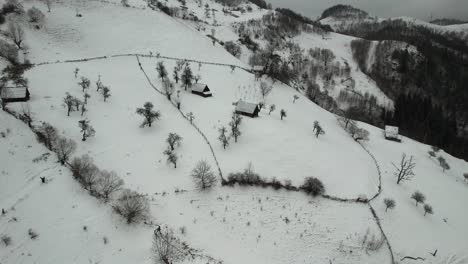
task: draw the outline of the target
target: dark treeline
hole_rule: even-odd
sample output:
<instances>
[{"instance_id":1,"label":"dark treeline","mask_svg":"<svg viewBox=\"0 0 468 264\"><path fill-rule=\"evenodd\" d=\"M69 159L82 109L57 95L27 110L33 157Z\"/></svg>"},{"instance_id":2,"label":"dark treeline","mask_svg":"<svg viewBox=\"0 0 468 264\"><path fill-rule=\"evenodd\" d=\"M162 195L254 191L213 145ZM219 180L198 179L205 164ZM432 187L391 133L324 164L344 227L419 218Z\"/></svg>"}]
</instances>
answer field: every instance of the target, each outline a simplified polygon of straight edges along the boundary
<instances>
[{"instance_id":1,"label":"dark treeline","mask_svg":"<svg viewBox=\"0 0 468 264\"><path fill-rule=\"evenodd\" d=\"M423 142L441 147L455 155L468 159L468 153L465 149L465 142L468 137L466 130L468 115L468 91L466 87L468 80L468 46L463 36L452 33L440 33L426 27L411 24L401 20L380 22L363 22L349 28L340 28L341 32L370 40L376 40L380 41L376 49L376 61L370 70L364 64L370 45L368 41L356 41L352 43L354 56L362 69L375 80L381 89L389 96L396 101L395 117L392 121L399 125L404 134Z\"/></svg>"},{"instance_id":2,"label":"dark treeline","mask_svg":"<svg viewBox=\"0 0 468 264\"><path fill-rule=\"evenodd\" d=\"M459 136L459 130L454 115L446 114L441 106L436 105L429 97L422 97L417 95L401 94L395 102L395 113L383 112L383 118L387 124L396 125L400 127L401 134L430 145L437 146L456 156L468 159L468 153L466 148L468 144L468 139Z\"/></svg>"}]
</instances>

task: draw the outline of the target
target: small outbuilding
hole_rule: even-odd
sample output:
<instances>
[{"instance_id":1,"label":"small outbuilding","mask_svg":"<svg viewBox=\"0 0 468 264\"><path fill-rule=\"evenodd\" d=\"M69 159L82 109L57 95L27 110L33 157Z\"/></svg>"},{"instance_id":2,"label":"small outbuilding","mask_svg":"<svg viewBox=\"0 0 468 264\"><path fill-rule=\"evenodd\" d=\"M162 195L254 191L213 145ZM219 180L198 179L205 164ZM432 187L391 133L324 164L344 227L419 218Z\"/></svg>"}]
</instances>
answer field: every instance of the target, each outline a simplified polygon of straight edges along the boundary
<instances>
[{"instance_id":1,"label":"small outbuilding","mask_svg":"<svg viewBox=\"0 0 468 264\"><path fill-rule=\"evenodd\" d=\"M209 88L206 84L198 83L196 83L192 85L191 88L193 94L196 94L203 97L212 97L212 94Z\"/></svg>"},{"instance_id":2,"label":"small outbuilding","mask_svg":"<svg viewBox=\"0 0 468 264\"><path fill-rule=\"evenodd\" d=\"M260 110L260 106L259 108L258 104L245 102L241 100L236 103L236 105L235 112L241 115L247 116L253 118L258 117Z\"/></svg>"},{"instance_id":3,"label":"small outbuilding","mask_svg":"<svg viewBox=\"0 0 468 264\"><path fill-rule=\"evenodd\" d=\"M386 125L385 128L385 138L388 140L399 142L401 142L400 136L399 133L399 128L395 126L390 126Z\"/></svg>"},{"instance_id":4,"label":"small outbuilding","mask_svg":"<svg viewBox=\"0 0 468 264\"><path fill-rule=\"evenodd\" d=\"M0 98L2 99L3 103L12 102L24 102L29 100L30 99L30 95L29 91L27 87L3 87L5 88L1 89Z\"/></svg>"},{"instance_id":5,"label":"small outbuilding","mask_svg":"<svg viewBox=\"0 0 468 264\"><path fill-rule=\"evenodd\" d=\"M256 65L254 67L253 65L252 71L255 75L256 79L261 78L264 73L265 68L264 66Z\"/></svg>"}]
</instances>

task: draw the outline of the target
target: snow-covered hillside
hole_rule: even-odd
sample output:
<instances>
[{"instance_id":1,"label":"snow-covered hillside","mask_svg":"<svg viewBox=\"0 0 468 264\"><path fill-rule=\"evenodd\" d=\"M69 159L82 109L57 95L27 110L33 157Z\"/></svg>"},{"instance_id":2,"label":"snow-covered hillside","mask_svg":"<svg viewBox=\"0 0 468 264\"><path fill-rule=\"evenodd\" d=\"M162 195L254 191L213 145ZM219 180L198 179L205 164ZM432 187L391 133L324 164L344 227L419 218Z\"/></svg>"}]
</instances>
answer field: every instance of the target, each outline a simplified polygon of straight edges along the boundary
<instances>
[{"instance_id":1,"label":"snow-covered hillside","mask_svg":"<svg viewBox=\"0 0 468 264\"><path fill-rule=\"evenodd\" d=\"M124 181L126 187L146 195L150 200L151 216L148 221L173 229L178 237L203 257L185 258L184 263L391 263L393 254L396 261L406 256L423 257L430 263L464 263L468 250L468 213L464 209L468 194L468 184L463 181L463 173L468 172L468 164L440 151L452 168L443 173L436 159L428 157L429 147L406 138L400 143L385 141L382 130L365 124L358 124L370 131L370 140L360 145L342 128L335 115L324 110L292 88L265 77L258 78L242 68L250 69L244 58L238 60L206 36L212 30L198 31L196 25L148 8L140 0L128 1L133 7L122 7L119 2L71 1L55 3L41 30L26 28L26 40L30 49L28 57L35 66L25 73L32 97L28 103L8 103L6 108L19 113L28 105L33 114L34 126L46 121L58 129L60 134L77 142L76 156L90 154L99 168L115 171ZM56 156L38 143L28 127L5 112L0 111L0 173L0 208L5 208L7 214L0 216L0 235L9 235L13 242L8 246L0 245L0 263L154 263L151 247L154 226L140 224L128 225L112 211L111 205L91 197L74 181L69 169L56 162ZM222 186L218 183L212 190L199 191L193 183L191 171L199 160L206 160L217 174L217 161L225 179L230 173L242 171L250 162L258 174L265 178L291 182L293 186L300 186L306 177L316 177L323 182L328 196L315 198L302 192L256 187ZM350 63L357 90L377 95L381 104L391 104L388 98L356 66L349 45L353 38L331 33L326 39L317 34L305 33L292 39L305 49L319 47L333 49L338 61ZM188 62L194 75L200 75L200 82L208 85L214 97L206 98L193 94L180 83L174 83L173 101L177 94L181 101L180 111L162 94L163 84L156 71L157 62L164 63L173 82L172 71L178 61L161 56L200 61ZM218 139L220 127L228 125L237 100L258 103L263 101L266 105L257 118L244 117L240 126L241 136L224 150ZM227 16L217 13L216 36L223 40L237 39L230 23L261 17L267 11L255 9L250 13ZM75 111L68 116L62 102L66 93L83 99L82 89L78 84L82 76L91 79L86 113ZM398 163L403 152L416 158L415 178L397 186L392 163ZM169 133L178 133L183 139L176 151L178 157L177 168L165 161L166 139ZM150 127L140 127L143 118L135 112L146 102L151 102L162 117ZM416 190L422 191L434 209L434 215L424 215L421 204L417 208L410 196ZM82 141L78 120L89 119L96 132L95 136ZM111 97L104 101L95 84L98 79L110 89ZM364 247L363 239L372 237L383 243L376 250ZM194 1L187 1L188 9L201 16L203 9ZM396 209L385 211L383 198L396 200ZM262 81L274 89L262 99L260 87ZM324 135L314 136L314 121L318 121L325 131ZM195 116L194 126L182 115L190 112ZM35 5L46 11L39 1L27 1L25 7ZM32 241L28 235L29 227L40 236ZM77 60L99 56L96 60L64 62L71 59ZM221 5L210 1L210 6L221 10ZM240 67L208 64L202 62L221 63ZM40 177L46 177L49 182L41 185ZM270 114L268 108L274 104L277 109ZM366 204L366 199L376 196L376 200ZM281 108L288 114L281 120ZM438 249L436 258L428 254Z\"/></svg>"}]
</instances>

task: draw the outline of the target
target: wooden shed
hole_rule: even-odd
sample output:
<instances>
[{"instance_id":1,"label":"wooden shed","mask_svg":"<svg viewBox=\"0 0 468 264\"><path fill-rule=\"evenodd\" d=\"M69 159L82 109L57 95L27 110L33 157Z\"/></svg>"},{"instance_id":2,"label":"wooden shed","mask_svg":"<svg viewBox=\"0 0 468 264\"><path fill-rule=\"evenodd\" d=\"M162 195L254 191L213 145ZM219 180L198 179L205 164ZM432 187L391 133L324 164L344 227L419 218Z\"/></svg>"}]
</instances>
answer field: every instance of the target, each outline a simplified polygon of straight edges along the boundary
<instances>
[{"instance_id":1,"label":"wooden shed","mask_svg":"<svg viewBox=\"0 0 468 264\"><path fill-rule=\"evenodd\" d=\"M396 141L397 142L401 142L400 136L399 133L399 128L395 126L390 126L386 125L385 128L385 138L388 140Z\"/></svg>"},{"instance_id":2,"label":"wooden shed","mask_svg":"<svg viewBox=\"0 0 468 264\"><path fill-rule=\"evenodd\" d=\"M27 87L4 87L1 91L0 97L4 103L11 102L24 102L29 100L30 99L30 95L29 91Z\"/></svg>"},{"instance_id":3,"label":"wooden shed","mask_svg":"<svg viewBox=\"0 0 468 264\"><path fill-rule=\"evenodd\" d=\"M206 84L198 83L196 83L191 86L192 93L195 94L199 95L203 97L211 97L212 95L212 94L209 88Z\"/></svg>"},{"instance_id":4,"label":"wooden shed","mask_svg":"<svg viewBox=\"0 0 468 264\"><path fill-rule=\"evenodd\" d=\"M235 112L239 114L253 118L258 117L260 110L260 106L259 108L258 104L245 102L240 100L241 101L238 101L236 105Z\"/></svg>"}]
</instances>

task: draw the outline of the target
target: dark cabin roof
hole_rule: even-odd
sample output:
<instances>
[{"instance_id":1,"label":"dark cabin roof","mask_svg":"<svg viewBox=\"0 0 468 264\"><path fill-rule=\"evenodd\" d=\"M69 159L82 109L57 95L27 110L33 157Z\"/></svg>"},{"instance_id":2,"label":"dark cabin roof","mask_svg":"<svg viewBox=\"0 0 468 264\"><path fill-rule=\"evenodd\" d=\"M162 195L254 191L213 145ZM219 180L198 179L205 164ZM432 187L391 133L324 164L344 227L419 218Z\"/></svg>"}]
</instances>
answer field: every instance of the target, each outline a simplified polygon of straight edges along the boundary
<instances>
[{"instance_id":1,"label":"dark cabin roof","mask_svg":"<svg viewBox=\"0 0 468 264\"><path fill-rule=\"evenodd\" d=\"M192 91L202 93L206 91L207 89L209 92L209 89L207 85L205 84L200 83L196 83L191 86Z\"/></svg>"},{"instance_id":2,"label":"dark cabin roof","mask_svg":"<svg viewBox=\"0 0 468 264\"><path fill-rule=\"evenodd\" d=\"M4 87L1 91L0 97L3 99L11 99L9 100L16 99L22 99L27 97L27 88L25 87Z\"/></svg>"},{"instance_id":3,"label":"dark cabin roof","mask_svg":"<svg viewBox=\"0 0 468 264\"><path fill-rule=\"evenodd\" d=\"M257 111L258 107L258 105L257 104L245 102L240 100L239 102L238 100L235 110L237 112L241 112L246 113L253 114Z\"/></svg>"}]
</instances>

